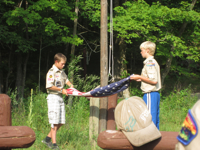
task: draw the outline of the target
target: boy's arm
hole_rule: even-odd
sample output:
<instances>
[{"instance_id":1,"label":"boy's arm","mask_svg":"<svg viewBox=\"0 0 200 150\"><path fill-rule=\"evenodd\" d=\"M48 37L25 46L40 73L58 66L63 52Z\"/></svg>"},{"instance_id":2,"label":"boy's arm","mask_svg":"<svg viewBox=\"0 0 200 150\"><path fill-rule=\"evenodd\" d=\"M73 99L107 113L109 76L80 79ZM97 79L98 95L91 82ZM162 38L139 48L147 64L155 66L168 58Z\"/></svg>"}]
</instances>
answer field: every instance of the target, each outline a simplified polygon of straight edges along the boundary
<instances>
[{"instance_id":1,"label":"boy's arm","mask_svg":"<svg viewBox=\"0 0 200 150\"><path fill-rule=\"evenodd\" d=\"M130 80L142 81L147 83L155 85L156 83L157 85L157 81L153 81L146 77L144 77L140 75L132 75L130 78Z\"/></svg>"},{"instance_id":2,"label":"boy's arm","mask_svg":"<svg viewBox=\"0 0 200 150\"><path fill-rule=\"evenodd\" d=\"M56 91L61 91L62 89L62 94L66 94L64 95L68 96L67 93L66 89L64 89L54 86L53 86L49 88L48 89Z\"/></svg>"},{"instance_id":3,"label":"boy's arm","mask_svg":"<svg viewBox=\"0 0 200 150\"><path fill-rule=\"evenodd\" d=\"M66 83L70 88L73 88L73 84L68 80Z\"/></svg>"},{"instance_id":4,"label":"boy's arm","mask_svg":"<svg viewBox=\"0 0 200 150\"><path fill-rule=\"evenodd\" d=\"M130 78L131 80L142 81L149 84L154 85L156 85L158 82L157 77L158 79L157 75L157 71L155 62L152 60L151 61L149 60L150 61L146 63L142 71L142 75L132 75Z\"/></svg>"}]
</instances>

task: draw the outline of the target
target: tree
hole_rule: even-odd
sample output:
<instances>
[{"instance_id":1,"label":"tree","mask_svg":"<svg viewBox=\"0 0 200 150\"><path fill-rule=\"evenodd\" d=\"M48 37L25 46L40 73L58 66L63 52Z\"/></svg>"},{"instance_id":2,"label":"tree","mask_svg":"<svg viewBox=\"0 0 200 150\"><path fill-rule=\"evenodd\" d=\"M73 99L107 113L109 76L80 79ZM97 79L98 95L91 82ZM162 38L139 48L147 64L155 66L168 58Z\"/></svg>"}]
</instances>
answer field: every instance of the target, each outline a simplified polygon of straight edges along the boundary
<instances>
[{"instance_id":1,"label":"tree","mask_svg":"<svg viewBox=\"0 0 200 150\"><path fill-rule=\"evenodd\" d=\"M74 20L73 37L77 36L77 29L78 17L78 13L79 7L78 6L79 0L76 0L75 7L76 18ZM71 56L70 60L72 61L74 59L75 53L75 44L72 44L71 49ZM73 101L73 97L71 96L69 96L69 103L70 109L72 107ZM70 80L73 84L74 75L73 71L72 74L70 78Z\"/></svg>"},{"instance_id":2,"label":"tree","mask_svg":"<svg viewBox=\"0 0 200 150\"><path fill-rule=\"evenodd\" d=\"M146 40L151 40L157 44L156 57L158 58L160 65L166 65L165 70L161 70L167 74L166 69L170 69L172 71L179 72L179 74L190 75L196 76L198 75L192 72L188 73L188 69L187 71L180 66L176 60L170 65L169 60L172 60L171 57L177 57L182 60L187 59L185 60L199 61L199 52L198 48L199 44L199 40L198 34L200 33L199 26L199 12L184 7L178 8L170 8L166 6L161 5L159 2L155 2L151 5L147 4L144 0L139 0L138 1L128 2L124 3L124 6L120 6L115 8L116 16L114 19L115 24L114 29L118 32L118 36L126 39L126 43L131 43L142 42ZM187 27L181 28L184 22L187 22ZM163 83L166 76L162 74ZM184 5L181 2L180 5Z\"/></svg>"},{"instance_id":3,"label":"tree","mask_svg":"<svg viewBox=\"0 0 200 150\"><path fill-rule=\"evenodd\" d=\"M125 38L121 37L117 37L117 33L115 31L115 35L114 54L114 75L115 81L118 81L122 78L124 78L128 76L127 63L126 55L127 47L127 42L126 44ZM114 8L120 6L120 4L124 3L126 1L124 0L118 0L114 1ZM129 89L125 89L127 90L123 91L123 94L125 98L130 97L130 94Z\"/></svg>"},{"instance_id":4,"label":"tree","mask_svg":"<svg viewBox=\"0 0 200 150\"><path fill-rule=\"evenodd\" d=\"M31 51L35 51L39 48L40 51L46 47L53 45L60 45L66 43L71 43L77 45L83 41L78 38L71 35L68 25L65 20L68 19L73 21L74 13L70 12L71 8L67 5L69 4L64 0L52 1L45 0L33 1L22 1L15 2L17 1L3 1L2 4L9 7L11 9L5 11L1 20L4 24L9 30L9 33L13 28L14 34L18 38L14 39L10 39L2 41L2 45L8 44L8 45L12 44L14 48L13 51L18 54L17 65L17 76L16 85L18 89L18 95L23 98L23 93L25 84L26 74L26 66L28 59L29 54ZM22 59L24 54L26 59ZM39 75L40 73L40 66L39 68ZM40 77L39 82L40 84Z\"/></svg>"}]
</instances>

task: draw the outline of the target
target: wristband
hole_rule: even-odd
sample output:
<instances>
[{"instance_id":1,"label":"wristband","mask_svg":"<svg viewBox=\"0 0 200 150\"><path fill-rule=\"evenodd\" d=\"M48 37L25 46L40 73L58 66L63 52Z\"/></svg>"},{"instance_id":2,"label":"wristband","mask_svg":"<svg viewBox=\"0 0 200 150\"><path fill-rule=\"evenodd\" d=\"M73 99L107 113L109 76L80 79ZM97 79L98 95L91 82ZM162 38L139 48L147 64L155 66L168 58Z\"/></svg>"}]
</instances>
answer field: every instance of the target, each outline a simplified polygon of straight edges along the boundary
<instances>
[{"instance_id":1,"label":"wristband","mask_svg":"<svg viewBox=\"0 0 200 150\"><path fill-rule=\"evenodd\" d=\"M63 89L62 87L60 91L62 94Z\"/></svg>"}]
</instances>

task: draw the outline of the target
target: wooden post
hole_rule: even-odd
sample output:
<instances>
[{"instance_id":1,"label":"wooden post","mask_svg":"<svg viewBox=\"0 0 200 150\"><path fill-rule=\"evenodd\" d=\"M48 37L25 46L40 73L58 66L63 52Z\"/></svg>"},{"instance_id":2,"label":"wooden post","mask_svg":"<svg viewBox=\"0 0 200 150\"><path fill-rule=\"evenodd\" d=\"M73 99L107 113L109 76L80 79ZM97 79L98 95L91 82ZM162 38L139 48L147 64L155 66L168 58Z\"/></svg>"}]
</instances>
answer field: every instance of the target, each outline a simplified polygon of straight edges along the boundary
<instances>
[{"instance_id":1,"label":"wooden post","mask_svg":"<svg viewBox=\"0 0 200 150\"><path fill-rule=\"evenodd\" d=\"M118 94L114 94L114 95L108 97L108 110L107 125L107 130L116 130L116 125L114 115L114 111L117 104L117 98Z\"/></svg>"},{"instance_id":2,"label":"wooden post","mask_svg":"<svg viewBox=\"0 0 200 150\"><path fill-rule=\"evenodd\" d=\"M107 27L107 9L108 3L107 5L107 0L101 0L101 25L100 42L101 51L100 62L100 75L101 87L106 86L108 82L108 50ZM100 99L100 107L99 124L99 132L106 130L107 114L107 97L105 97Z\"/></svg>"},{"instance_id":3,"label":"wooden post","mask_svg":"<svg viewBox=\"0 0 200 150\"><path fill-rule=\"evenodd\" d=\"M0 126L11 126L11 100L9 96L5 94L0 94Z\"/></svg>"},{"instance_id":4,"label":"wooden post","mask_svg":"<svg viewBox=\"0 0 200 150\"><path fill-rule=\"evenodd\" d=\"M100 102L99 98L95 98L94 97L90 98L90 111L89 126L89 138L91 142L92 146L92 149L96 149L97 141L98 134L99 128L99 100Z\"/></svg>"},{"instance_id":5,"label":"wooden post","mask_svg":"<svg viewBox=\"0 0 200 150\"><path fill-rule=\"evenodd\" d=\"M9 96L5 94L0 94L0 150L11 150L11 148L25 148L29 147L34 143L35 139L35 135L34 131L30 128L25 126L11 126L11 100Z\"/></svg>"},{"instance_id":6,"label":"wooden post","mask_svg":"<svg viewBox=\"0 0 200 150\"><path fill-rule=\"evenodd\" d=\"M92 97L91 99L90 97L90 110L89 127L89 138L91 142L92 146L92 149L96 149L98 135L99 133L99 104L100 98L96 98ZM107 129L111 130L115 130L116 129L116 125L114 117L114 110L116 106L117 102L117 94L115 94L113 95L108 97L108 112L107 125Z\"/></svg>"},{"instance_id":7,"label":"wooden post","mask_svg":"<svg viewBox=\"0 0 200 150\"><path fill-rule=\"evenodd\" d=\"M3 126L11 126L12 122L11 121L11 100L9 96L5 94L0 94L0 127ZM0 149L5 150L11 150L11 148L0 148Z\"/></svg>"}]
</instances>

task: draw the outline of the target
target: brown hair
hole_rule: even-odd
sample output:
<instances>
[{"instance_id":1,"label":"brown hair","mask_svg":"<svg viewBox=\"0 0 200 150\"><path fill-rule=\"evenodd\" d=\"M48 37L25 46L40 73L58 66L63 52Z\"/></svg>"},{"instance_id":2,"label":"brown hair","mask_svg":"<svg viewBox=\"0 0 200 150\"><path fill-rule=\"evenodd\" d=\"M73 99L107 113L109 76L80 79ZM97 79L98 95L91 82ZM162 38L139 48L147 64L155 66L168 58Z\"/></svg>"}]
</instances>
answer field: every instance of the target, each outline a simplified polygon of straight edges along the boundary
<instances>
[{"instance_id":1,"label":"brown hair","mask_svg":"<svg viewBox=\"0 0 200 150\"><path fill-rule=\"evenodd\" d=\"M59 63L63 58L64 61L68 61L67 60L66 56L61 53L57 53L54 57L54 62L57 60Z\"/></svg>"}]
</instances>

